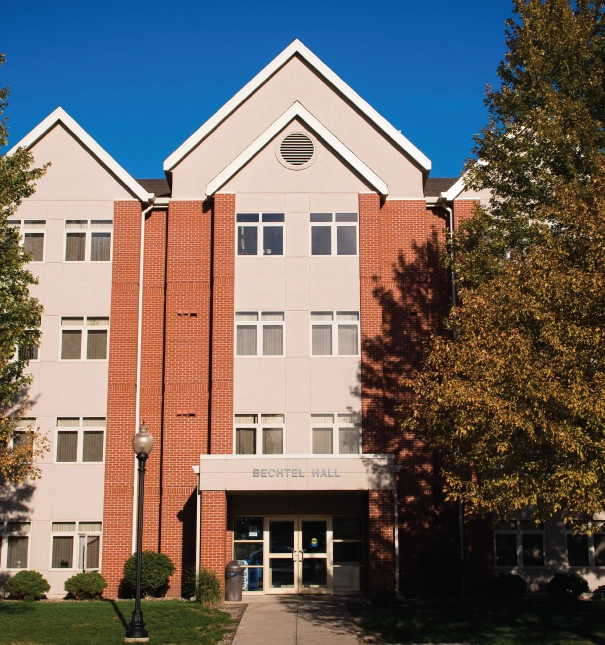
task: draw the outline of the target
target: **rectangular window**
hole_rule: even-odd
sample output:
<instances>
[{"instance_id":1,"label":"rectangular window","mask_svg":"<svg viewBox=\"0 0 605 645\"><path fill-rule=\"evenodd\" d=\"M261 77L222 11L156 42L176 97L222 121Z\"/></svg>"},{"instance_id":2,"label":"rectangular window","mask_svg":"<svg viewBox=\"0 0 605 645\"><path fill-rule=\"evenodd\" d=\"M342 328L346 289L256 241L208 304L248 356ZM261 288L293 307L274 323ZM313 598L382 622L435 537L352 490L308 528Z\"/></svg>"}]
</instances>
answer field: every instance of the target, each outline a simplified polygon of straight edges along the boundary
<instances>
[{"instance_id":1,"label":"rectangular window","mask_svg":"<svg viewBox=\"0 0 605 645\"><path fill-rule=\"evenodd\" d=\"M522 540L523 566L528 567L544 567L544 537L543 533L522 533Z\"/></svg>"},{"instance_id":2,"label":"rectangular window","mask_svg":"<svg viewBox=\"0 0 605 645\"><path fill-rule=\"evenodd\" d=\"M517 538L516 533L506 534L508 533L497 533L495 536L496 560L496 566L501 567L517 567Z\"/></svg>"},{"instance_id":3,"label":"rectangular window","mask_svg":"<svg viewBox=\"0 0 605 645\"><path fill-rule=\"evenodd\" d=\"M45 236L46 220L25 220L23 223L23 245L25 252L32 255L31 262L44 262L44 240Z\"/></svg>"},{"instance_id":4,"label":"rectangular window","mask_svg":"<svg viewBox=\"0 0 605 645\"><path fill-rule=\"evenodd\" d=\"M13 535L7 537L7 545L8 549L7 558L7 569L26 569L28 565L28 554L29 538L25 536L11 536Z\"/></svg>"},{"instance_id":5,"label":"rectangular window","mask_svg":"<svg viewBox=\"0 0 605 645\"><path fill-rule=\"evenodd\" d=\"M113 220L90 220L66 220L65 225L66 230L65 257L65 262L83 262L88 260L92 262L109 262L111 258L111 249Z\"/></svg>"},{"instance_id":6,"label":"rectangular window","mask_svg":"<svg viewBox=\"0 0 605 645\"><path fill-rule=\"evenodd\" d=\"M568 562L569 566L585 567L589 567L589 551L588 536L586 535L568 533L566 536Z\"/></svg>"},{"instance_id":7,"label":"rectangular window","mask_svg":"<svg viewBox=\"0 0 605 645\"><path fill-rule=\"evenodd\" d=\"M317 454L361 454L361 414L352 412L334 414L319 413L311 415L312 437L312 453Z\"/></svg>"},{"instance_id":8,"label":"rectangular window","mask_svg":"<svg viewBox=\"0 0 605 645\"><path fill-rule=\"evenodd\" d=\"M83 570L98 569L100 565L100 554L102 522L79 522L78 527L79 536L78 551L78 569Z\"/></svg>"},{"instance_id":9,"label":"rectangular window","mask_svg":"<svg viewBox=\"0 0 605 645\"><path fill-rule=\"evenodd\" d=\"M334 312L324 312L312 311L310 315L311 323L311 356L329 356L333 355L348 356L359 356L359 312L338 311Z\"/></svg>"},{"instance_id":10,"label":"rectangular window","mask_svg":"<svg viewBox=\"0 0 605 645\"><path fill-rule=\"evenodd\" d=\"M284 246L283 242L285 217L283 213L238 213L236 217L237 229L237 253L242 256L249 255L282 256L284 252ZM261 242L261 248L258 247Z\"/></svg>"},{"instance_id":11,"label":"rectangular window","mask_svg":"<svg viewBox=\"0 0 605 645\"><path fill-rule=\"evenodd\" d=\"M86 347L86 360L106 360L108 351L109 317L87 317L85 322L83 317L62 317L61 321L62 329L61 360L82 360L82 346Z\"/></svg>"},{"instance_id":12,"label":"rectangular window","mask_svg":"<svg viewBox=\"0 0 605 645\"><path fill-rule=\"evenodd\" d=\"M242 591L263 591L263 517L236 517L233 548L233 557L243 567L242 586Z\"/></svg>"},{"instance_id":13,"label":"rectangular window","mask_svg":"<svg viewBox=\"0 0 605 645\"><path fill-rule=\"evenodd\" d=\"M284 323L285 317L284 312L236 312L235 316L236 324L236 337L235 348L237 356L283 356L284 332Z\"/></svg>"},{"instance_id":14,"label":"rectangular window","mask_svg":"<svg viewBox=\"0 0 605 645\"><path fill-rule=\"evenodd\" d=\"M358 222L358 213L310 213L311 229L311 255L316 256L336 255L341 256L357 256Z\"/></svg>"},{"instance_id":15,"label":"rectangular window","mask_svg":"<svg viewBox=\"0 0 605 645\"><path fill-rule=\"evenodd\" d=\"M504 520L495 523L494 532L496 563L496 567L544 567L544 524L537 524L532 520Z\"/></svg>"},{"instance_id":16,"label":"rectangular window","mask_svg":"<svg viewBox=\"0 0 605 645\"><path fill-rule=\"evenodd\" d=\"M37 361L39 357L39 347L28 347L18 346L18 360Z\"/></svg>"},{"instance_id":17,"label":"rectangular window","mask_svg":"<svg viewBox=\"0 0 605 645\"><path fill-rule=\"evenodd\" d=\"M333 454L333 428L312 428L313 454Z\"/></svg>"},{"instance_id":18,"label":"rectangular window","mask_svg":"<svg viewBox=\"0 0 605 645\"><path fill-rule=\"evenodd\" d=\"M281 414L236 414L234 418L235 432L235 454L284 454L284 439L285 415Z\"/></svg>"},{"instance_id":19,"label":"rectangular window","mask_svg":"<svg viewBox=\"0 0 605 645\"><path fill-rule=\"evenodd\" d=\"M53 536L52 549L52 568L65 568L69 569L73 568L73 556L74 536Z\"/></svg>"},{"instance_id":20,"label":"rectangular window","mask_svg":"<svg viewBox=\"0 0 605 645\"><path fill-rule=\"evenodd\" d=\"M59 417L56 424L58 429L56 437L56 463L95 462L104 462L104 446L106 419L98 417L85 417L81 419L77 417Z\"/></svg>"}]
</instances>

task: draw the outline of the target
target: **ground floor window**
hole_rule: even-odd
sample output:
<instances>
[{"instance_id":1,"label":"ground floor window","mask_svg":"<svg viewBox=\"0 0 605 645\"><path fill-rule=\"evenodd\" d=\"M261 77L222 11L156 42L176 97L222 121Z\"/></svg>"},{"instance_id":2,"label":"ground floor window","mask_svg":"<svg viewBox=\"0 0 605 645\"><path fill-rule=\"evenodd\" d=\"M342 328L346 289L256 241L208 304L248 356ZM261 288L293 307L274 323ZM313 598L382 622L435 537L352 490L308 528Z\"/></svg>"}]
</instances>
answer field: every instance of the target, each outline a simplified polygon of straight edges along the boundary
<instances>
[{"instance_id":1,"label":"ground floor window","mask_svg":"<svg viewBox=\"0 0 605 645\"><path fill-rule=\"evenodd\" d=\"M234 558L243 568L243 574L242 591L263 591L263 517L237 517L235 522L234 543Z\"/></svg>"},{"instance_id":2,"label":"ground floor window","mask_svg":"<svg viewBox=\"0 0 605 645\"><path fill-rule=\"evenodd\" d=\"M544 523L537 524L532 520L507 520L495 522L494 533L496 567L545 567L544 542Z\"/></svg>"},{"instance_id":3,"label":"ground floor window","mask_svg":"<svg viewBox=\"0 0 605 645\"><path fill-rule=\"evenodd\" d=\"M333 517L333 587L335 591L361 591L362 556L363 546L362 517Z\"/></svg>"},{"instance_id":4,"label":"ground floor window","mask_svg":"<svg viewBox=\"0 0 605 645\"><path fill-rule=\"evenodd\" d=\"M6 522L0 521L0 568L13 569L28 569L29 535L31 527L31 522Z\"/></svg>"},{"instance_id":5,"label":"ground floor window","mask_svg":"<svg viewBox=\"0 0 605 645\"><path fill-rule=\"evenodd\" d=\"M52 544L51 569L78 569L82 571L98 569L100 565L100 553L102 526L102 522L52 522Z\"/></svg>"},{"instance_id":6,"label":"ground floor window","mask_svg":"<svg viewBox=\"0 0 605 645\"><path fill-rule=\"evenodd\" d=\"M575 532L581 528L581 523L569 523L565 525L566 533L566 546L568 563L570 567L600 567L605 566L605 522L593 522L595 532L591 535Z\"/></svg>"}]
</instances>

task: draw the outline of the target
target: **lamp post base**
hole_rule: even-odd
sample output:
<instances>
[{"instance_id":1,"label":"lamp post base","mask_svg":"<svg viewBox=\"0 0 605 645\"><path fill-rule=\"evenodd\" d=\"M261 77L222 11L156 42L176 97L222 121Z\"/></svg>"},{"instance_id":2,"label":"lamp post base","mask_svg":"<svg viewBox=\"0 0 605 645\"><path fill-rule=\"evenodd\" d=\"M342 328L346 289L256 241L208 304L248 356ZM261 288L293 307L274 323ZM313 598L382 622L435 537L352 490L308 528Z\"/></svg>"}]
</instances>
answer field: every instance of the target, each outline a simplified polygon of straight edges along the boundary
<instances>
[{"instance_id":1,"label":"lamp post base","mask_svg":"<svg viewBox=\"0 0 605 645\"><path fill-rule=\"evenodd\" d=\"M133 612L132 618L128 629L127 630L125 638L125 642L129 643L136 642L149 642L148 632L145 628L145 624L141 610L137 608Z\"/></svg>"},{"instance_id":2,"label":"lamp post base","mask_svg":"<svg viewBox=\"0 0 605 645\"><path fill-rule=\"evenodd\" d=\"M126 637L124 640L125 643L145 643L149 642L149 637L135 638L130 638Z\"/></svg>"}]
</instances>

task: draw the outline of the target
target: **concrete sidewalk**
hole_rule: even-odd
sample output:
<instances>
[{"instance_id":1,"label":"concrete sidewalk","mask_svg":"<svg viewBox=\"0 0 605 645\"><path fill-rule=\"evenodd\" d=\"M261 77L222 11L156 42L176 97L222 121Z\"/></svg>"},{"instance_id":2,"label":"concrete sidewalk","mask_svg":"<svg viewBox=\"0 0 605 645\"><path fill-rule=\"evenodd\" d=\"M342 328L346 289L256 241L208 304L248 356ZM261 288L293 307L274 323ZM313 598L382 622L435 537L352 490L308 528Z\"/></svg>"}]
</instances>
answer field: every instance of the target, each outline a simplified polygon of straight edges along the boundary
<instances>
[{"instance_id":1,"label":"concrete sidewalk","mask_svg":"<svg viewBox=\"0 0 605 645\"><path fill-rule=\"evenodd\" d=\"M330 596L266 596L244 596L243 601L249 603L240 623L233 641L233 645L337 645L358 645L355 627L346 607L347 598L337 598Z\"/></svg>"}]
</instances>

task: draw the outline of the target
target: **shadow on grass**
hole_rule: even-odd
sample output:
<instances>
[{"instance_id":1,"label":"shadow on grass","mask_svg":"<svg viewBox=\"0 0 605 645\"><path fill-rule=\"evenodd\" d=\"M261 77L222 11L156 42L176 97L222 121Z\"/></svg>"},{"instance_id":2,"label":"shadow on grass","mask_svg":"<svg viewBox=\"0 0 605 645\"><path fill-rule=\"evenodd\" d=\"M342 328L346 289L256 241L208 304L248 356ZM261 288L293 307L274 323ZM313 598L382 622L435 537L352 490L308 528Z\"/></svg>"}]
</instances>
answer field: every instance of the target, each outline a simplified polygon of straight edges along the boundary
<instances>
[{"instance_id":1,"label":"shadow on grass","mask_svg":"<svg viewBox=\"0 0 605 645\"><path fill-rule=\"evenodd\" d=\"M360 626L364 629L381 634L387 643L422 643L461 642L475 645L605 645L605 602L580 602L558 603L546 600L525 600L510 603L487 601L459 601L427 603L405 603L382 609L356 606L350 606L351 614L360 618Z\"/></svg>"},{"instance_id":2,"label":"shadow on grass","mask_svg":"<svg viewBox=\"0 0 605 645\"><path fill-rule=\"evenodd\" d=\"M4 616L10 616L21 615L30 612L34 610L34 603L26 602L18 601L20 602L9 602L0 602L0 618Z\"/></svg>"},{"instance_id":3,"label":"shadow on grass","mask_svg":"<svg viewBox=\"0 0 605 645\"><path fill-rule=\"evenodd\" d=\"M117 604L114 600L110 600L109 602L111 605L118 618L122 624L125 630L128 629L129 623L124 616L120 610L120 609Z\"/></svg>"}]
</instances>

